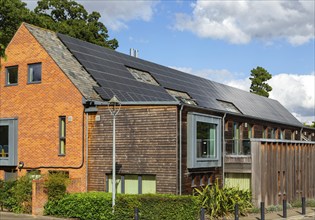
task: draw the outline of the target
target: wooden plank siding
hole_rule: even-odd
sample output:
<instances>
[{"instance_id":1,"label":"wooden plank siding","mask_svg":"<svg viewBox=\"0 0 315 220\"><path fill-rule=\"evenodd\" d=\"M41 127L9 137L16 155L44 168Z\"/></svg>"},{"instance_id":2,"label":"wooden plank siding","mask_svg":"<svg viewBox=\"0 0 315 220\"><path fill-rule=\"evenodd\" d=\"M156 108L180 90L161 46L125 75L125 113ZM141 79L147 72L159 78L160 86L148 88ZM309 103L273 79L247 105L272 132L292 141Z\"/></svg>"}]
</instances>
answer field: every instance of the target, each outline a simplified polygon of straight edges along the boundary
<instances>
[{"instance_id":1,"label":"wooden plank siding","mask_svg":"<svg viewBox=\"0 0 315 220\"><path fill-rule=\"evenodd\" d=\"M156 175L156 189L157 193L168 193L177 194L177 188L177 106L123 106L116 118L116 161L121 167L117 174L152 175ZM100 122L95 120L96 113L89 115L89 137L88 160L88 191L105 191L106 184L105 175L112 173L112 117L109 112L107 106L99 106L97 114L100 118Z\"/></svg>"},{"instance_id":2,"label":"wooden plank siding","mask_svg":"<svg viewBox=\"0 0 315 220\"><path fill-rule=\"evenodd\" d=\"M252 159L252 185L253 201L255 205L259 205L260 201L264 201L266 205L273 205L282 204L282 200L286 199L289 201L300 200L302 196L309 198L315 198L315 170L315 142L289 141L281 140L251 139Z\"/></svg>"},{"instance_id":3,"label":"wooden plank siding","mask_svg":"<svg viewBox=\"0 0 315 220\"><path fill-rule=\"evenodd\" d=\"M190 107L185 106L182 113L182 169L183 173L182 188L182 194L192 194L194 188L199 188L205 185L202 183L207 182L213 185L218 178L220 183L222 183L222 165L219 167L200 168L190 169L187 168L187 116L188 112L192 112L221 117L223 117L222 113L219 113L212 111Z\"/></svg>"}]
</instances>

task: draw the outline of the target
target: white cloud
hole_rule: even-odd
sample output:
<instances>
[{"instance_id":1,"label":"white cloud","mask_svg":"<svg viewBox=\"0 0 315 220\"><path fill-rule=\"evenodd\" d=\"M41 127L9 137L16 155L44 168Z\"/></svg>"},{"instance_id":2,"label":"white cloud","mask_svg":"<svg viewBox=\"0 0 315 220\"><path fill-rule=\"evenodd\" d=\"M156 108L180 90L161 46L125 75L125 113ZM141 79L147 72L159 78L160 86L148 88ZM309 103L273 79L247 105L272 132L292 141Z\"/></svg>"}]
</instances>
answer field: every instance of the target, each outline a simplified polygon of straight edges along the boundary
<instances>
[{"instance_id":1,"label":"white cloud","mask_svg":"<svg viewBox=\"0 0 315 220\"><path fill-rule=\"evenodd\" d=\"M310 124L313 121L315 121L315 77L314 73L306 75L302 75L282 73L283 74L274 75L271 80L268 81L268 83L273 89L270 93L270 98L277 100L293 114L297 118L302 122L306 122ZM243 90L248 91L251 83L247 77L246 79L233 80L227 83L229 85Z\"/></svg>"},{"instance_id":2,"label":"white cloud","mask_svg":"<svg viewBox=\"0 0 315 220\"><path fill-rule=\"evenodd\" d=\"M191 15L182 13L176 14L176 20L175 29L182 31L191 31L200 37L207 38L220 39L228 41L235 44L242 44L247 43L253 39L260 39L266 41L277 39L285 39L290 43L294 45L300 45L314 39L314 21L315 17L314 12L315 5L314 1L304 1L302 0L292 1L207 1L197 0L196 4L192 4L193 11Z\"/></svg>"},{"instance_id":3,"label":"white cloud","mask_svg":"<svg viewBox=\"0 0 315 220\"><path fill-rule=\"evenodd\" d=\"M127 28L127 22L133 20L137 20L150 21L152 18L154 13L154 9L158 2L159 1L137 1L122 0L118 1L79 1L89 12L96 11L100 12L102 16L101 20L106 26L112 30L117 31L121 29Z\"/></svg>"},{"instance_id":4,"label":"white cloud","mask_svg":"<svg viewBox=\"0 0 315 220\"><path fill-rule=\"evenodd\" d=\"M83 5L88 12L97 11L102 15L100 20L104 23L106 27L112 30L117 31L121 29L128 28L127 22L133 20L137 20L150 21L153 16L155 7L158 3L158 1L154 1L136 0L138 1L122 0L117 1L115 0L96 0L90 1L86 0L82 1L76 1L82 5ZM33 0L21 0L27 3L27 7L33 10L37 5L37 1Z\"/></svg>"}]
</instances>

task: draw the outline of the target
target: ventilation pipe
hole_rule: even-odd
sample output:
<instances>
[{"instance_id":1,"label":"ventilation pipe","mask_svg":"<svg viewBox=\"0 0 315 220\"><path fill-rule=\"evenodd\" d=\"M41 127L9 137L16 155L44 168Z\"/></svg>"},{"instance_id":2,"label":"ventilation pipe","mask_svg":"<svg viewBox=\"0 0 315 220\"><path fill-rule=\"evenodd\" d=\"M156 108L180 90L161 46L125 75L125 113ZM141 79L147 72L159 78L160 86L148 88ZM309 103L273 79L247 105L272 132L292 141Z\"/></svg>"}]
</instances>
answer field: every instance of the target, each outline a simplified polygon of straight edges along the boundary
<instances>
[{"instance_id":1,"label":"ventilation pipe","mask_svg":"<svg viewBox=\"0 0 315 220\"><path fill-rule=\"evenodd\" d=\"M139 50L132 48L130 50L130 56L138 58L139 52Z\"/></svg>"}]
</instances>

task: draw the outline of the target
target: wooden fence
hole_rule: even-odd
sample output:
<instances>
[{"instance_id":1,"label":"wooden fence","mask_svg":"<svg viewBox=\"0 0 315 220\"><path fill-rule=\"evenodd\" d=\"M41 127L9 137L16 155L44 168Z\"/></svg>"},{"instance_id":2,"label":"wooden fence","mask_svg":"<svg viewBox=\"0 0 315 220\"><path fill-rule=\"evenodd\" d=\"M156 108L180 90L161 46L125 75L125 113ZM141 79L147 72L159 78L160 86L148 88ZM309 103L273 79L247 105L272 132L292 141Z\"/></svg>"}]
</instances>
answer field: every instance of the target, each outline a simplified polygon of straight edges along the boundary
<instances>
[{"instance_id":1,"label":"wooden fence","mask_svg":"<svg viewBox=\"0 0 315 220\"><path fill-rule=\"evenodd\" d=\"M252 174L251 183L254 204L258 206L261 201L265 202L266 205L275 205L282 204L282 200L286 199L288 202L301 199L301 197L311 198L315 198L315 142L281 140L265 139L251 139Z\"/></svg>"}]
</instances>

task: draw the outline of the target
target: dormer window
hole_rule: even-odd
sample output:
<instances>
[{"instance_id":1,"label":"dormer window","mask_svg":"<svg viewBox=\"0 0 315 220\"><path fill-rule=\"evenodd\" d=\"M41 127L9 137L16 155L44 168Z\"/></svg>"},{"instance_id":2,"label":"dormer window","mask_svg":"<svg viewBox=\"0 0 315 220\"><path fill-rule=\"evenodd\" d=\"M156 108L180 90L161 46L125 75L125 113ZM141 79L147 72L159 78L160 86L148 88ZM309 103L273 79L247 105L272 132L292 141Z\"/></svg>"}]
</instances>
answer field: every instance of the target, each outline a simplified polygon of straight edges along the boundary
<instances>
[{"instance_id":1,"label":"dormer window","mask_svg":"<svg viewBox=\"0 0 315 220\"><path fill-rule=\"evenodd\" d=\"M17 85L18 83L18 66L10 66L12 67L7 67L6 70L6 85Z\"/></svg>"},{"instance_id":2,"label":"dormer window","mask_svg":"<svg viewBox=\"0 0 315 220\"><path fill-rule=\"evenodd\" d=\"M174 97L179 101L184 103L186 104L193 105L197 105L197 103L187 94L189 93L177 91L176 90L166 89L167 92Z\"/></svg>"},{"instance_id":3,"label":"dormer window","mask_svg":"<svg viewBox=\"0 0 315 220\"><path fill-rule=\"evenodd\" d=\"M42 74L42 67L41 63L36 63L34 64L29 64L28 67L28 83L39 83L41 82Z\"/></svg>"},{"instance_id":4,"label":"dormer window","mask_svg":"<svg viewBox=\"0 0 315 220\"><path fill-rule=\"evenodd\" d=\"M233 103L225 101L219 100L217 100L223 108L227 111L237 113L243 114L242 113Z\"/></svg>"},{"instance_id":5,"label":"dormer window","mask_svg":"<svg viewBox=\"0 0 315 220\"><path fill-rule=\"evenodd\" d=\"M137 81L142 82L153 85L159 86L158 82L152 77L150 73L145 71L136 69L129 67L127 67L128 70L133 76Z\"/></svg>"}]
</instances>

